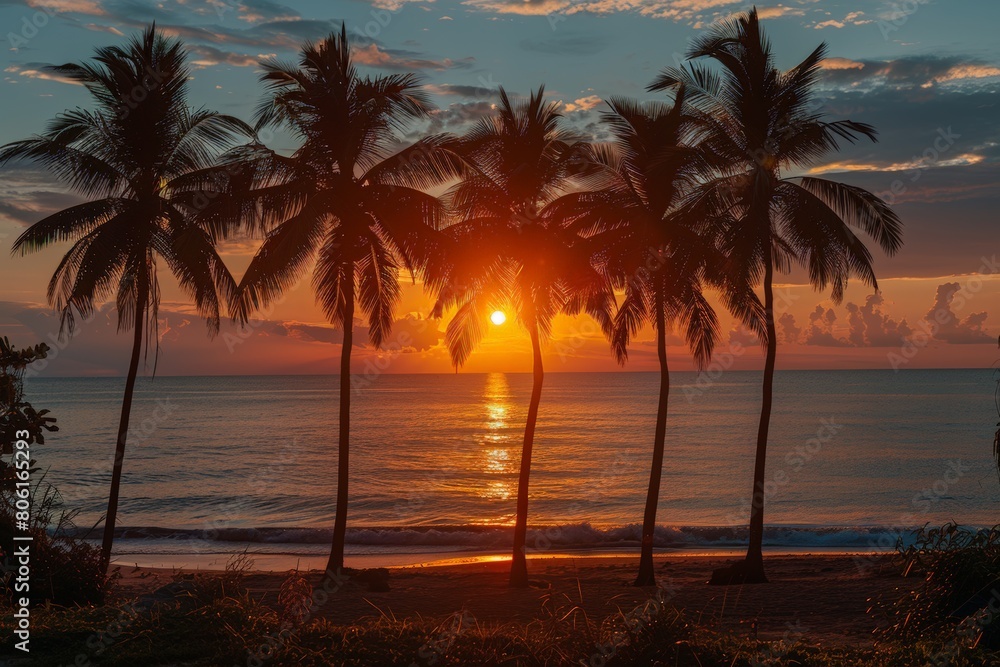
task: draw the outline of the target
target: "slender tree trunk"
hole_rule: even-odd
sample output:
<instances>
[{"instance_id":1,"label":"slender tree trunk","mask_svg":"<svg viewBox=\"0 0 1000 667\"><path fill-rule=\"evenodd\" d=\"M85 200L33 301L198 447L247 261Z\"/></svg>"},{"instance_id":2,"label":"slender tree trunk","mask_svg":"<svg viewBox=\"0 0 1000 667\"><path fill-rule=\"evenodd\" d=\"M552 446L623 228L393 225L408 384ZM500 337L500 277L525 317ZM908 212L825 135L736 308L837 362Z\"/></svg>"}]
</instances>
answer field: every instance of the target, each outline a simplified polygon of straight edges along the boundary
<instances>
[{"instance_id":1,"label":"slender tree trunk","mask_svg":"<svg viewBox=\"0 0 1000 667\"><path fill-rule=\"evenodd\" d=\"M655 307L657 342L657 350L660 367L660 391L654 437L654 446L642 531L641 551L638 575L634 586L655 586L655 579L653 561L653 544L656 521L656 515L661 483L670 382L667 358L664 311L662 294L657 293Z\"/></svg>"},{"instance_id":2,"label":"slender tree trunk","mask_svg":"<svg viewBox=\"0 0 1000 667\"><path fill-rule=\"evenodd\" d=\"M520 465L512 560L509 583L510 587L527 587L528 579L525 553L528 509L528 490L533 441L544 376L543 366L537 322L533 317L529 323L529 333L531 340L533 355L533 384L524 436Z\"/></svg>"},{"instance_id":3,"label":"slender tree trunk","mask_svg":"<svg viewBox=\"0 0 1000 667\"><path fill-rule=\"evenodd\" d=\"M146 310L146 302L148 298L148 281L140 275L137 279L142 281L137 291L133 346L123 399L117 438L112 478L103 535L100 566L102 575L106 577L109 569L116 523L123 464L134 390L142 347Z\"/></svg>"},{"instance_id":4,"label":"slender tree trunk","mask_svg":"<svg viewBox=\"0 0 1000 667\"><path fill-rule=\"evenodd\" d=\"M353 263L347 274L343 288L346 300L343 322L343 340L340 371L339 438L338 479L336 505L336 513L331 552L326 569L330 572L338 572L343 568L348 504L349 456L351 383L351 358L353 335L353 322L355 305Z\"/></svg>"},{"instance_id":5,"label":"slender tree trunk","mask_svg":"<svg viewBox=\"0 0 1000 667\"><path fill-rule=\"evenodd\" d=\"M764 284L767 348L762 391L762 403L755 456L754 477L749 533L749 543L745 565L745 583L759 583L767 581L764 570L762 551L764 520L766 450L772 406L773 386L777 346L774 313L773 276L773 260L769 252L766 261Z\"/></svg>"}]
</instances>

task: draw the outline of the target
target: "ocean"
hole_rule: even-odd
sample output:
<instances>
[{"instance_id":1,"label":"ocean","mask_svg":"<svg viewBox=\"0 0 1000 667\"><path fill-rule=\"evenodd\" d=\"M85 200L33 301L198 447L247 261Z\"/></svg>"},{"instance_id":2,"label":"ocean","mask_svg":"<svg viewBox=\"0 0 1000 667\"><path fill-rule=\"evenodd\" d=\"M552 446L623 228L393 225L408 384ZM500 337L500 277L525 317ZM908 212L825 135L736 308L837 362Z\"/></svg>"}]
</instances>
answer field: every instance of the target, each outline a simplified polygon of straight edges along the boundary
<instances>
[{"instance_id":1,"label":"ocean","mask_svg":"<svg viewBox=\"0 0 1000 667\"><path fill-rule=\"evenodd\" d=\"M338 377L334 376L162 377L139 379L124 467L116 555L121 562L166 565L217 562L234 553L320 561L330 542L336 487ZM867 550L890 547L916 527L953 521L978 527L1000 523L1000 487L991 448L997 417L994 405L995 374L988 370L907 370L791 371L777 372L767 474L766 545L769 550ZM385 375L358 385L353 401L348 563L418 563L449 555L505 553L510 542L522 435L531 382L530 374ZM658 386L655 373L547 374L542 397L531 476L529 547L534 554L636 550L648 479ZM713 552L738 549L745 542L761 373L732 371L713 377L674 373L656 543L662 551ZM36 407L50 409L61 427L32 452L83 532L93 526L104 512L124 380L120 378L31 378L27 395Z\"/></svg>"}]
</instances>

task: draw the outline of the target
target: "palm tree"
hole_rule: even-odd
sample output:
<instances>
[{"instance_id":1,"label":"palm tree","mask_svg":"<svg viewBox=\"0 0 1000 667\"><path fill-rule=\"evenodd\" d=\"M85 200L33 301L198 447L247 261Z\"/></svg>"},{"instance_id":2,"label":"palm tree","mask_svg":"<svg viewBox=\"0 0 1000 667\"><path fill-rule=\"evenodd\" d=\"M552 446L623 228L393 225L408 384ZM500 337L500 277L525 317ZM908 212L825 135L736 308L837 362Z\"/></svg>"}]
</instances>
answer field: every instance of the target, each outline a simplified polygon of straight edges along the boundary
<instances>
[{"instance_id":1,"label":"palm tree","mask_svg":"<svg viewBox=\"0 0 1000 667\"><path fill-rule=\"evenodd\" d=\"M754 10L721 23L693 43L688 58L712 57L721 67L721 76L697 63L684 68L667 68L648 88L661 91L683 84L690 92L693 105L702 111L710 132L705 147L729 165L725 172L704 187L738 212L737 222L727 234L724 250L742 270L745 283L763 286L766 321L766 351L762 405L757 439L747 559L713 574L713 583L766 582L762 555L765 460L772 399L776 350L773 283L775 271L789 272L795 263L805 266L814 289L824 290L830 285L834 302L841 301L850 275L877 290L872 254L854 232L857 228L873 238L889 256L901 247L902 223L888 205L865 189L820 178L786 175L789 170L806 168L840 147L840 141L876 140L876 130L867 124L846 120L828 121L816 110L814 90L827 49L823 43L797 66L782 72L775 67L771 48Z\"/></svg>"},{"instance_id":2,"label":"palm tree","mask_svg":"<svg viewBox=\"0 0 1000 667\"><path fill-rule=\"evenodd\" d=\"M73 242L48 284L48 302L62 312L61 327L73 331L75 314L90 316L100 304L113 299L117 307L119 331L132 331L133 341L120 418L102 547L102 571L106 574L110 562L133 393L144 343L157 345L157 315L160 299L157 264L161 259L182 287L189 292L213 335L219 330L220 302L234 294L235 284L215 249L215 236L192 221L207 188L212 187L197 175L240 135L251 136L252 130L238 120L206 110L191 110L186 103L189 71L181 42L164 37L152 26L123 46L97 49L95 63L71 64L51 68L54 73L83 85L94 99L95 110L74 109L56 116L44 133L0 148L0 166L16 159L39 164L89 201L52 214L28 228L15 242L12 250L23 255L60 242Z\"/></svg>"},{"instance_id":3,"label":"palm tree","mask_svg":"<svg viewBox=\"0 0 1000 667\"><path fill-rule=\"evenodd\" d=\"M725 217L711 213L697 196L697 186L712 172L712 157L698 146L700 123L686 112L684 87L677 90L673 105L658 103L641 104L627 99L612 99L603 118L615 139L613 145L595 151L596 161L601 164L610 183L598 190L569 194L554 204L602 248L603 266L617 290L625 292L612 324L612 350L620 364L626 363L630 340L647 322L654 328L660 373L659 399L654 434L653 454L642 528L640 564L635 586L654 586L653 543L663 464L670 385L667 355L667 332L677 324L684 328L688 345L701 369L709 362L720 331L717 316L702 291L707 282L719 287L728 305L746 321L760 322L760 305L754 294L726 281L727 263L716 247Z\"/></svg>"},{"instance_id":4,"label":"palm tree","mask_svg":"<svg viewBox=\"0 0 1000 667\"><path fill-rule=\"evenodd\" d=\"M592 246L545 209L564 192L574 175L585 174L587 149L558 127L558 103L544 103L542 86L525 101L512 101L501 87L496 114L481 121L464 139L460 150L469 167L467 176L447 194L457 222L448 228L447 270L434 273L430 282L440 292L433 314L440 317L447 308L458 307L446 330L446 342L456 367L463 365L484 334L488 316L495 309L511 310L530 337L533 362L533 382L520 463L510 583L514 587L528 586L525 551L527 526L529 477L534 436L543 382L542 342L549 336L553 318L559 313L590 312L607 330L613 294L609 285L591 266Z\"/></svg>"},{"instance_id":5,"label":"palm tree","mask_svg":"<svg viewBox=\"0 0 1000 667\"><path fill-rule=\"evenodd\" d=\"M232 308L237 319L245 321L252 312L274 302L312 266L312 285L329 322L343 330L340 370L338 475L335 526L327 570L335 572L343 568L348 501L351 383L351 365L356 307L368 318L368 340L378 349L388 340L400 294L400 270L418 275L435 252L438 226L444 215L443 203L423 189L459 176L461 161L449 152L446 136L430 136L401 151L396 131L428 114L430 105L413 74L361 78L353 64L345 28L317 43L305 43L297 65L265 60L261 77L270 94L257 111L257 128L272 125L286 127L301 143L291 156L283 156L258 144L235 150L222 170L230 175L230 192L205 211L206 224L230 231L238 225L267 234L242 279Z\"/></svg>"}]
</instances>

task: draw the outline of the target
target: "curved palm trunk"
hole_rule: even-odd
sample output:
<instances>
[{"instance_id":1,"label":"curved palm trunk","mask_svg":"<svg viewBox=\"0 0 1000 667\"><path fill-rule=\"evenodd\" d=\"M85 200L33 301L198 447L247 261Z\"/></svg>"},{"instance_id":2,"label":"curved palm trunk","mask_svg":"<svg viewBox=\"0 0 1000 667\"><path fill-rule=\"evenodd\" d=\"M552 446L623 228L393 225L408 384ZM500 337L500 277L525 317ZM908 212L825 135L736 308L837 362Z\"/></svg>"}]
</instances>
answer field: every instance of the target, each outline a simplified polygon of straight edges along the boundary
<instances>
[{"instance_id":1,"label":"curved palm trunk","mask_svg":"<svg viewBox=\"0 0 1000 667\"><path fill-rule=\"evenodd\" d=\"M511 569L509 583L510 587L527 587L528 579L525 553L528 509L528 491L533 440L544 376L539 335L536 322L532 319L529 330L533 354L533 384L526 424L520 464L515 527Z\"/></svg>"},{"instance_id":2,"label":"curved palm trunk","mask_svg":"<svg viewBox=\"0 0 1000 667\"><path fill-rule=\"evenodd\" d=\"M773 272L773 261L769 253L766 259L764 282L767 347L762 392L762 403L756 448L753 489L749 534L749 544L745 562L744 583L767 583L763 562L762 549L764 521L763 516L765 496L765 473L766 455L770 418L772 409L773 387L777 345L774 315Z\"/></svg>"},{"instance_id":3,"label":"curved palm trunk","mask_svg":"<svg viewBox=\"0 0 1000 667\"><path fill-rule=\"evenodd\" d=\"M658 293L655 306L656 311L657 349L660 367L660 394L655 429L653 455L642 529L641 551L638 575L634 586L655 586L655 579L653 561L653 544L656 521L656 515L661 483L662 469L664 456L665 434L670 386L669 371L667 359L664 312L662 295Z\"/></svg>"},{"instance_id":4,"label":"curved palm trunk","mask_svg":"<svg viewBox=\"0 0 1000 667\"><path fill-rule=\"evenodd\" d=\"M353 321L355 305L353 265L352 270L348 271L343 289L346 299L343 320L343 328L344 332L340 368L339 427L338 479L335 523L331 551L326 570L330 572L337 572L343 569L348 503L349 455L351 380L351 358L353 335Z\"/></svg>"},{"instance_id":5,"label":"curved palm trunk","mask_svg":"<svg viewBox=\"0 0 1000 667\"><path fill-rule=\"evenodd\" d=\"M142 346L146 311L145 304L148 297L148 288L144 281L140 286L137 294L133 345L123 398L118 431L112 477L102 542L100 568L102 575L106 577L109 569L116 523L123 463L134 391Z\"/></svg>"}]
</instances>

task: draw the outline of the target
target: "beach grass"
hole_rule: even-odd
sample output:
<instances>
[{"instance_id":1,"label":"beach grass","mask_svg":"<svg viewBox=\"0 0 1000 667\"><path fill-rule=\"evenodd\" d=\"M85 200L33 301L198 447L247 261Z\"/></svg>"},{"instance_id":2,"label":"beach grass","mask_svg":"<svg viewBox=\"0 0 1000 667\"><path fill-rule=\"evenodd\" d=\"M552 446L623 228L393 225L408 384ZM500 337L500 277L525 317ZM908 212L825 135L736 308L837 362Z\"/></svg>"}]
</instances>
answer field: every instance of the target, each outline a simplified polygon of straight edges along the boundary
<instances>
[{"instance_id":1,"label":"beach grass","mask_svg":"<svg viewBox=\"0 0 1000 667\"><path fill-rule=\"evenodd\" d=\"M236 665L341 665L430 666L503 665L532 667L685 665L705 667L868 665L902 666L998 664L1000 656L957 625L946 623L901 637L879 626L880 611L920 590L925 577L903 577L898 568L875 568L855 576L852 556L803 556L773 558L771 569L779 583L723 589L694 582L719 559L665 558L659 563L660 587L640 590L623 583L635 568L635 559L580 563L559 559L531 565L543 588L517 593L502 586L503 564L390 571L391 591L376 591L358 571L328 600L315 600L320 573L263 573L253 571L247 559L235 559L226 572L192 574L135 570L124 575L115 597L102 606L61 607L41 605L33 610L32 659L20 662L5 648L4 665ZM451 586L457 611L445 614L414 611L428 608L437 584ZM780 605L787 595L785 586L812 589L789 610ZM462 602L485 597L484 607ZM869 602L860 594L875 590ZM838 619L850 625L836 630Z\"/></svg>"},{"instance_id":2,"label":"beach grass","mask_svg":"<svg viewBox=\"0 0 1000 667\"><path fill-rule=\"evenodd\" d=\"M704 667L838 665L918 666L944 664L956 666L994 664L1000 654L954 645L946 635L911 641L888 642L866 647L827 647L810 645L799 640L755 641L697 627L675 608L663 608L641 631L630 631L621 624L588 625L560 623L512 623L462 626L457 618L422 619L381 617L339 626L320 617L281 635L281 616L248 598L218 599L192 609L177 607L135 617L128 604L108 607L41 611L37 617L31 660L24 665L102 665L128 667L139 665L378 665L408 667L415 665L522 665L526 667L585 665L698 665Z\"/></svg>"}]
</instances>

